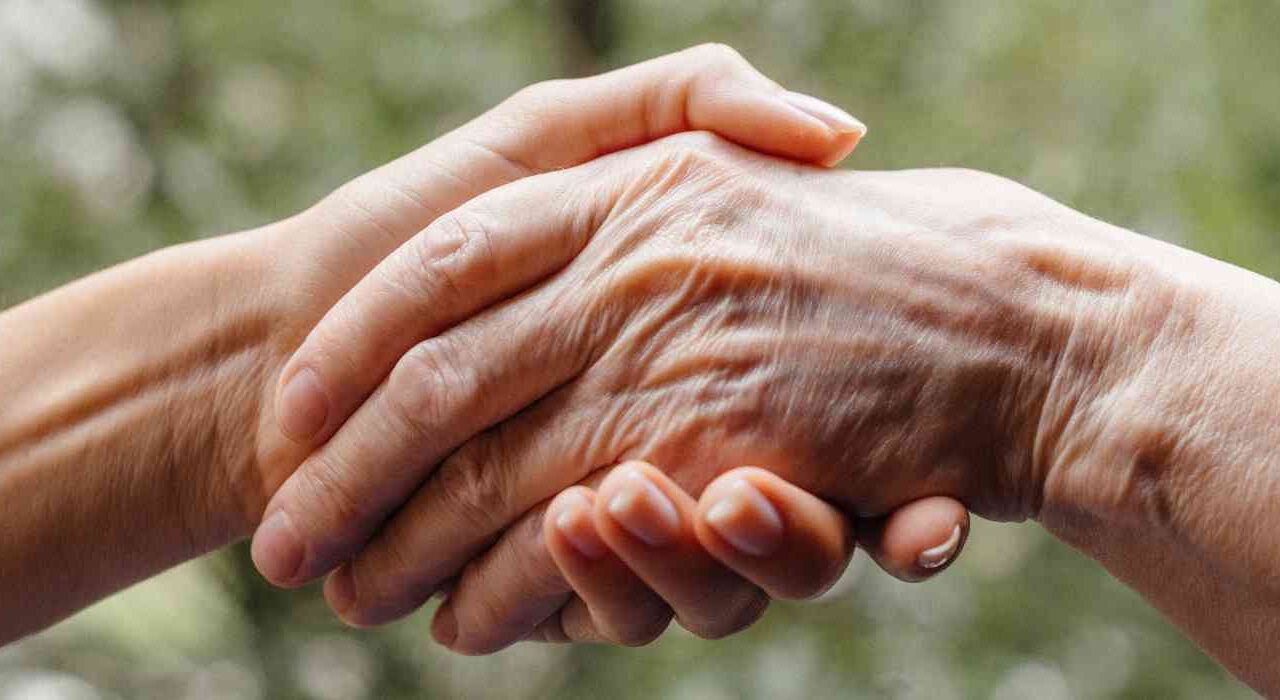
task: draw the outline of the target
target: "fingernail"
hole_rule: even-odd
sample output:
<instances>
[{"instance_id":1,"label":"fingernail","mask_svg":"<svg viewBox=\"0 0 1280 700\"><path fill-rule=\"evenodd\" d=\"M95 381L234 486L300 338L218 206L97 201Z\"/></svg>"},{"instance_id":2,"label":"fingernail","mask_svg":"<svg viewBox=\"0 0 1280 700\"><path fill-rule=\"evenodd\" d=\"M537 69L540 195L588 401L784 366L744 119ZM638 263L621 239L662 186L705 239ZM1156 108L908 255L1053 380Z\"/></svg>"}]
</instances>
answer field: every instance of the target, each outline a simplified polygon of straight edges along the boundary
<instances>
[{"instance_id":1,"label":"fingernail","mask_svg":"<svg viewBox=\"0 0 1280 700\"><path fill-rule=\"evenodd\" d=\"M432 636L441 646L450 647L456 642L458 634L457 618L449 603L445 603L438 609L432 624Z\"/></svg>"},{"instance_id":2,"label":"fingernail","mask_svg":"<svg viewBox=\"0 0 1280 700\"><path fill-rule=\"evenodd\" d=\"M954 528L949 538L943 543L932 548L922 551L919 556L917 562L920 567L926 569L935 569L944 565L954 557L962 538L962 531L961 526L957 524Z\"/></svg>"},{"instance_id":3,"label":"fingernail","mask_svg":"<svg viewBox=\"0 0 1280 700\"><path fill-rule=\"evenodd\" d=\"M341 566L330 578L327 585L326 596L332 609L340 617L344 617L355 602L354 581L349 566Z\"/></svg>"},{"instance_id":4,"label":"fingernail","mask_svg":"<svg viewBox=\"0 0 1280 700\"><path fill-rule=\"evenodd\" d=\"M591 560L600 560L609 550L595 532L590 513L590 503L584 496L574 495L571 503L566 505L556 519L555 524L558 530L579 554Z\"/></svg>"},{"instance_id":5,"label":"fingernail","mask_svg":"<svg viewBox=\"0 0 1280 700\"><path fill-rule=\"evenodd\" d=\"M251 548L251 557L259 572L269 581L278 585L290 584L296 576L301 566L303 558L303 548L298 538L287 513L282 510L278 510L262 523L255 534Z\"/></svg>"},{"instance_id":6,"label":"fingernail","mask_svg":"<svg viewBox=\"0 0 1280 700\"><path fill-rule=\"evenodd\" d=\"M674 540L680 525L680 519L676 507L666 495L637 469L627 468L624 484L609 503L608 512L629 533L652 547L664 546Z\"/></svg>"},{"instance_id":7,"label":"fingernail","mask_svg":"<svg viewBox=\"0 0 1280 700\"><path fill-rule=\"evenodd\" d=\"M306 441L314 438L324 426L328 417L328 401L318 376L314 370L305 368L296 373L288 382L283 389L280 396L278 421L281 429L288 437L300 441Z\"/></svg>"},{"instance_id":8,"label":"fingernail","mask_svg":"<svg viewBox=\"0 0 1280 700\"><path fill-rule=\"evenodd\" d=\"M766 556L776 551L781 542L784 526L781 516L771 502L746 479L738 479L729 486L728 493L714 504L705 515L706 522L722 537L737 549L754 556Z\"/></svg>"},{"instance_id":9,"label":"fingernail","mask_svg":"<svg viewBox=\"0 0 1280 700\"><path fill-rule=\"evenodd\" d=\"M789 105L821 121L838 134L865 134L867 130L866 125L843 110L817 98L800 93L792 92L785 92L780 97Z\"/></svg>"}]
</instances>

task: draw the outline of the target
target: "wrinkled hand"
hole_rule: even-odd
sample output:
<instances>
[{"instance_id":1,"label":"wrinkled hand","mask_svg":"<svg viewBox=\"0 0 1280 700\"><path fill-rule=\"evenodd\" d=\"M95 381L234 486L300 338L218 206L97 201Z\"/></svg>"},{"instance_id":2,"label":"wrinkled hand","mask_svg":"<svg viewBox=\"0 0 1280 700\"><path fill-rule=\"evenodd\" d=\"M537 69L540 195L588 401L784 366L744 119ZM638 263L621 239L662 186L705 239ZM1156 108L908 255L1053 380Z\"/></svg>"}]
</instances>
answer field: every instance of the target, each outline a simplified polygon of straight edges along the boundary
<instances>
[{"instance_id":1,"label":"wrinkled hand","mask_svg":"<svg viewBox=\"0 0 1280 700\"><path fill-rule=\"evenodd\" d=\"M952 494L990 518L1034 516L1058 434L1103 346L1069 343L1081 323L1107 323L1108 295L1121 288L1108 270L1080 269L1072 249L1110 245L1101 225L1013 183L984 174L953 170L842 174L776 161L703 134L674 138L495 190L440 218L423 236L449 245L409 245L383 263L319 325L290 367L328 367L321 391L331 399L360 393L361 383L340 368L377 366L387 347L411 347L388 378L276 496L269 511L286 507L305 554L302 571L310 576L349 556L438 461L448 455L430 480L328 584L330 603L350 622L372 625L407 613L460 573L455 599L496 567L515 566L541 545L540 503L610 464L636 457L659 465L694 495L721 472L741 464L761 465L858 516L877 516L920 496ZM530 266L547 279L466 321L440 328L438 309L475 311L500 294L516 293ZM461 639L473 623L457 610ZM455 445L479 429L485 432L455 451Z\"/></svg>"},{"instance_id":2,"label":"wrinkled hand","mask_svg":"<svg viewBox=\"0 0 1280 700\"><path fill-rule=\"evenodd\" d=\"M755 149L808 162L834 163L852 151L864 129L853 119L813 99L783 90L727 47L708 44L588 79L553 81L528 87L482 116L410 154L346 184L309 211L264 229L258 242L275 262L276 304L286 307L268 329L274 356L265 362L264 393L256 423L240 428L258 439L251 459L234 459L215 488L236 495L247 531L260 521L268 499L312 450L340 423L340 404L325 416L306 409L276 418L277 374L322 316L381 261L441 215L488 190L539 173L570 167L608 153L688 129L708 129ZM382 351L378 361L359 367L375 384L405 349L394 339L367 335L372 351ZM466 310L440 306L447 298L440 293L431 300L434 321ZM417 244L448 245L427 235L416 235ZM526 280L539 274L537 265L527 265ZM357 394L345 397L352 408L364 398ZM356 332L362 319L352 319L347 331ZM313 356L325 351L312 342Z\"/></svg>"}]
</instances>

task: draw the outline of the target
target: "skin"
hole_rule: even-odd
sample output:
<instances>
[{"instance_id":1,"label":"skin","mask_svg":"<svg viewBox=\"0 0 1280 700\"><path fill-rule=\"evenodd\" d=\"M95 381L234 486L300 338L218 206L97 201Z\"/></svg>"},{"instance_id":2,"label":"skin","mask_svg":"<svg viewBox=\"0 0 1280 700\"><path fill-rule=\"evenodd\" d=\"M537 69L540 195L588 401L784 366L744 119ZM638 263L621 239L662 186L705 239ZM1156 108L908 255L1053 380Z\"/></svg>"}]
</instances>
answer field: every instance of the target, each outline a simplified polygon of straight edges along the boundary
<instances>
[{"instance_id":1,"label":"skin","mask_svg":"<svg viewBox=\"0 0 1280 700\"><path fill-rule=\"evenodd\" d=\"M713 481L696 501L656 467L636 461L614 468L597 490L577 485L561 493L549 505L542 532L547 551L576 595L526 638L552 642L600 642L634 646L654 640L677 614L685 628L702 629L727 616L725 610L744 610L740 625L750 623L772 599L805 600L829 590L846 567L856 544L871 548L881 566L903 580L922 580L940 572L959 555L968 526L967 514L952 498L923 499L897 510L892 520L875 527L860 527L838 509L765 470L747 467L732 470ZM458 631L456 614L439 615L434 633L452 644ZM646 503L653 493L661 493L678 517L678 527ZM469 601L451 599L443 605L451 611ZM739 576L744 583L725 578L728 571ZM636 487L639 478L654 486ZM517 596L527 591L508 587Z\"/></svg>"},{"instance_id":2,"label":"skin","mask_svg":"<svg viewBox=\"0 0 1280 700\"><path fill-rule=\"evenodd\" d=\"M644 645L661 634L672 619L702 638L719 638L747 628L760 618L771 599L800 600L817 596L834 584L853 555L855 544L873 552L882 568L902 580L919 581L941 572L959 553L969 520L962 506L951 498L922 499L898 509L888 523L862 531L852 519L829 504L760 468L738 468L721 476L696 500L656 467L637 461L616 466L595 488L576 486L561 493L546 509L547 517L525 523L542 522L541 547L495 549L500 567L487 554L473 565L480 574L448 597L433 624L433 635L441 644L470 653L491 652L523 639L564 642L604 642L628 646ZM729 512L710 513L723 499ZM940 560L923 555L937 547ZM750 500L742 504L744 483Z\"/></svg>"},{"instance_id":3,"label":"skin","mask_svg":"<svg viewBox=\"0 0 1280 700\"><path fill-rule=\"evenodd\" d=\"M1263 693L1280 693L1272 652L1280 639L1276 494L1280 381L1271 356L1280 339L1280 290L1275 282L1086 218L1005 180L973 172L835 173L765 158L711 137L669 139L577 167L597 156L701 124L695 70L655 75L647 98L592 110L618 86L526 95L538 109L502 112L349 186L304 215L260 231L173 249L96 276L0 315L5 361L0 363L0 494L6 504L0 550L4 639L16 638L133 581L250 532L277 487L316 449L273 506L316 526L305 552L342 562L370 535L360 504L385 484L400 490L373 501L397 513L329 585L330 598L350 621L387 619L451 579L459 651L490 645L460 602L499 585L519 592L531 573L507 566L544 544L540 503L622 459L646 458L689 495L741 464L759 465L852 516L874 517L928 495L955 495L989 518L1035 518L1140 591L1235 673ZM299 368L373 368L385 347L409 349L388 377L316 373L324 410L276 418L275 408L317 405L285 395ZM725 135L765 151L776 130L729 128L749 109L723 109ZM842 137L822 121L795 120L787 138L833 147ZM399 484L379 470L399 463L433 479ZM436 328L413 322L451 291ZM451 230L464 238L444 259L432 237ZM514 598L504 617L545 601ZM443 435L461 445L430 457ZM325 531L325 523L354 526L358 534ZM541 275L502 262L533 260ZM289 360L308 333L318 342ZM351 599L334 601L346 576Z\"/></svg>"},{"instance_id":4,"label":"skin","mask_svg":"<svg viewBox=\"0 0 1280 700\"><path fill-rule=\"evenodd\" d=\"M703 46L587 80L554 82L528 88L480 118L403 158L351 182L303 214L261 229L168 249L89 277L0 314L0 382L5 399L0 405L0 550L0 644L50 625L87 604L169 567L250 535L259 522L268 498L311 450L282 433L273 410L284 364L326 312L376 265L440 215L489 190L536 173L579 165L606 153L691 128L716 130L755 149L819 164L837 162L855 147L861 127L837 129L795 105L808 103L766 79L726 47Z\"/></svg>"},{"instance_id":5,"label":"skin","mask_svg":"<svg viewBox=\"0 0 1280 700\"><path fill-rule=\"evenodd\" d=\"M377 624L411 611L446 582L455 582L436 632L460 652L488 652L508 641L491 633L505 618L526 622L553 614L565 595L546 583L540 554L545 499L621 460L646 459L691 495L740 463L760 465L854 516L875 517L924 496L947 494L994 520L1036 519L1141 592L1230 669L1263 693L1280 693L1280 673L1268 659L1280 638L1276 506L1280 380L1271 357L1280 335L1280 285L1237 268L1095 221L1002 178L969 171L833 172L776 161L706 135L670 139L488 193L436 223L475 242L463 255L390 257L315 329L325 347L305 347L290 367L322 366L311 351L366 366L354 319L377 318L380 340L413 348L372 388L330 361L320 391L329 398L373 392L337 432L275 497L267 512L308 514L292 532L306 551L303 577L354 555L326 584L330 604L350 623ZM390 296L415 276L433 290L443 274L460 296L485 288L540 238L541 263L565 253L551 276L444 332L417 333L414 307ZM352 548L342 520L325 515L326 497L399 506L370 543ZM432 441L478 415L497 424L435 465ZM390 496L384 466L418 465L433 477Z\"/></svg>"}]
</instances>

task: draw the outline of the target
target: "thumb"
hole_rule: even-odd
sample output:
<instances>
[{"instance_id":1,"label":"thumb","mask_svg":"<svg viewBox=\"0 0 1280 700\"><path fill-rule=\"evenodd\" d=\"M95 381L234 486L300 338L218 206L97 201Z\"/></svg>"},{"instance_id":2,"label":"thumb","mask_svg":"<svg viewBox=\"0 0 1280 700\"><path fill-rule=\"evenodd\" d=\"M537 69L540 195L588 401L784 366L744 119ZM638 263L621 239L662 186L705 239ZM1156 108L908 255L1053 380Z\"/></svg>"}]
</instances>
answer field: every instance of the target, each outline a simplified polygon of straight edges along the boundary
<instances>
[{"instance_id":1,"label":"thumb","mask_svg":"<svg viewBox=\"0 0 1280 700\"><path fill-rule=\"evenodd\" d=\"M967 539L969 528L969 514L963 503L948 497L927 497L904 505L885 517L858 521L858 544L889 574L904 581L922 581L937 575L957 559Z\"/></svg>"}]
</instances>

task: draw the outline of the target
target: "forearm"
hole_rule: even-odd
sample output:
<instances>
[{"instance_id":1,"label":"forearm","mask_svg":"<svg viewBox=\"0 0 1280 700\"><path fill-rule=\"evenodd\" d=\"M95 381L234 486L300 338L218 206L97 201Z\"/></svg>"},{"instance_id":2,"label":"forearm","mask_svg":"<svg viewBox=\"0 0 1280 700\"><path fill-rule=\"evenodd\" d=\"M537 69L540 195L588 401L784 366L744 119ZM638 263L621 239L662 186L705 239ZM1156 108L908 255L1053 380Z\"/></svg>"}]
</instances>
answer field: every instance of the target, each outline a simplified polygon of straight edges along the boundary
<instances>
[{"instance_id":1,"label":"forearm","mask_svg":"<svg viewBox=\"0 0 1280 700\"><path fill-rule=\"evenodd\" d=\"M5 393L0 408L0 644L34 631L105 595L243 535L248 527L224 474L250 474L267 345L272 329L271 299L262 292L265 269L241 235L172 248L98 274L0 314L0 385Z\"/></svg>"},{"instance_id":2,"label":"forearm","mask_svg":"<svg viewBox=\"0 0 1280 700\"><path fill-rule=\"evenodd\" d=\"M1041 520L1056 535L1090 555L1147 598L1232 671L1264 693L1280 693L1280 670L1271 659L1280 640L1280 375L1275 371L1280 345L1280 285L1231 266L1151 241L1137 244L1137 252L1153 272L1127 294L1124 326L1100 385L1080 402L1050 466Z\"/></svg>"}]
</instances>

